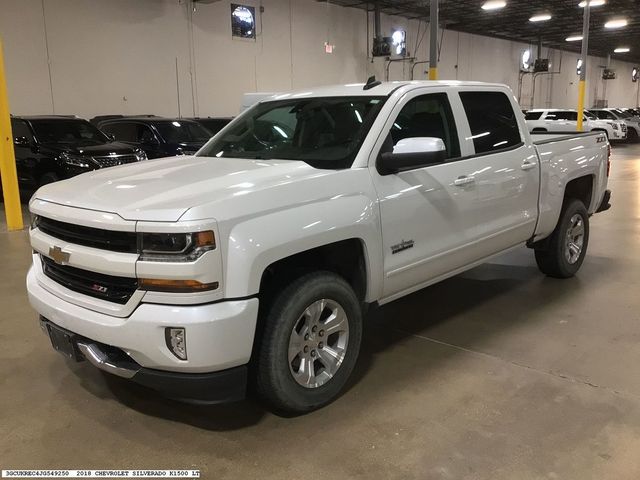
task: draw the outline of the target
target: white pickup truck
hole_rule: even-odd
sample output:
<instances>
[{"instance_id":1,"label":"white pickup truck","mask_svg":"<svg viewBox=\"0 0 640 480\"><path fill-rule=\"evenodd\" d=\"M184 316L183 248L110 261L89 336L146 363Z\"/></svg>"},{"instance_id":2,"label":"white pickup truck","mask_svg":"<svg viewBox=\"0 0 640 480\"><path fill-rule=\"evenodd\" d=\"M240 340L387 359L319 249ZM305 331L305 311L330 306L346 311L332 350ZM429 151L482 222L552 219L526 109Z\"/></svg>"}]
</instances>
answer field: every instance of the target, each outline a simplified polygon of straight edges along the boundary
<instances>
[{"instance_id":1,"label":"white pickup truck","mask_svg":"<svg viewBox=\"0 0 640 480\"><path fill-rule=\"evenodd\" d=\"M211 403L241 399L249 388L279 411L306 412L336 399L352 371L359 354L365 306L383 304L473 267L497 255L525 245L532 247L541 272L560 278L573 276L582 264L588 245L590 215L608 208L609 145L603 132L568 136L546 135L533 142L512 92L504 85L454 81L378 83L371 79L367 84L336 86L276 95L253 106L226 126L194 156L159 159L92 172L42 187L31 199L33 264L26 279L29 299L54 347L74 360L87 360L98 368L152 388L174 398Z\"/></svg>"}]
</instances>

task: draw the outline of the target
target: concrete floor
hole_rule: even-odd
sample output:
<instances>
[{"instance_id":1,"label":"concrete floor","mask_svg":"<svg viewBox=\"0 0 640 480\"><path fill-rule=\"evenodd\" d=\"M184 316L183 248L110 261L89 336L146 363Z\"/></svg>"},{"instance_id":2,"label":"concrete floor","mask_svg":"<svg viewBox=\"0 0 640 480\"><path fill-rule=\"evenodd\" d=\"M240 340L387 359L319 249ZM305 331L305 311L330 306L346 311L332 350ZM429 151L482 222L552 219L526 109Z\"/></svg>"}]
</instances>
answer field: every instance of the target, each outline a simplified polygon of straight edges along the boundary
<instances>
[{"instance_id":1,"label":"concrete floor","mask_svg":"<svg viewBox=\"0 0 640 480\"><path fill-rule=\"evenodd\" d=\"M613 209L593 218L589 254L578 277L563 281L546 278L537 272L531 251L523 249L370 313L363 354L350 390L336 402L320 411L294 419L275 416L253 402L214 407L193 407L156 397L147 391L103 374L85 364L70 365L52 349L38 327L23 286L30 258L26 232L0 233L0 468L200 468L204 478L321 479L331 478L438 479L612 479L640 479L640 146L614 148L612 176Z\"/></svg>"}]
</instances>

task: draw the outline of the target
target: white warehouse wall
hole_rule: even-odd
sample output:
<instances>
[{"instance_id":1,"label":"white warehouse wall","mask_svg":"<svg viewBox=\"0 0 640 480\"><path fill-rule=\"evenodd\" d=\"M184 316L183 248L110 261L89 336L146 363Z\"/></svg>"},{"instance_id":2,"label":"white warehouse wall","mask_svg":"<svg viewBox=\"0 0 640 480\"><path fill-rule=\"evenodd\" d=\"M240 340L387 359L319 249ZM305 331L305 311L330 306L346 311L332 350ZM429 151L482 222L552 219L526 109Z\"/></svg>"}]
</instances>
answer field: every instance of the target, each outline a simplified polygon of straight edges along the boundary
<instances>
[{"instance_id":1,"label":"white warehouse wall","mask_svg":"<svg viewBox=\"0 0 640 480\"><path fill-rule=\"evenodd\" d=\"M362 82L373 73L380 79L386 79L385 59L369 59L367 40L373 37L373 15L367 20L365 11L308 0L264 0L261 14L259 0L245 0L244 4L256 6L258 21L256 41L231 38L229 1L196 5L195 13L189 0L0 0L0 34L4 42L11 110L16 114L77 114L84 117L116 113L150 113L164 115L233 115L237 113L242 93L256 91L280 91L334 83ZM519 89L519 56L529 45L445 30L441 47L440 78L497 82L509 84L517 95ZM521 99L524 107L541 106L573 107L577 100L576 54L555 51L548 53L556 70L562 54L562 70L559 74L538 76L533 100L531 74L522 80ZM406 28L408 51L420 62L428 58L429 43L427 25L418 21L382 15L383 33L388 34L395 28ZM632 64L612 62L619 78L606 83L606 97L611 105L637 105L637 85L630 82ZM587 105L605 95L605 82L598 78L603 59L590 57ZM395 62L389 67L389 80L410 79L411 63ZM415 78L425 78L426 64L415 66ZM324 53L324 42L335 45L334 54Z\"/></svg>"}]
</instances>

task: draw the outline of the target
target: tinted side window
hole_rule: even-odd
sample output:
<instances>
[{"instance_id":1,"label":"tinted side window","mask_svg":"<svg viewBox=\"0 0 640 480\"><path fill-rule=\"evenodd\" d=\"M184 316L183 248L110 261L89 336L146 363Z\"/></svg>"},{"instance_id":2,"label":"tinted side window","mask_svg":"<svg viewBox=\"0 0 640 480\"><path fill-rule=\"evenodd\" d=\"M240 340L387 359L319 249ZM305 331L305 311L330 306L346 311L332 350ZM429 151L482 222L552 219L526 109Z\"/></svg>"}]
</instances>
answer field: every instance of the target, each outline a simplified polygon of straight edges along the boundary
<instances>
[{"instance_id":1,"label":"tinted side window","mask_svg":"<svg viewBox=\"0 0 640 480\"><path fill-rule=\"evenodd\" d=\"M543 112L527 112L525 115L525 119L528 120L537 120L541 117Z\"/></svg>"},{"instance_id":2,"label":"tinted side window","mask_svg":"<svg viewBox=\"0 0 640 480\"><path fill-rule=\"evenodd\" d=\"M476 154L502 149L517 145L522 142L518 128L517 120L509 99L503 92L461 92L460 95L470 126Z\"/></svg>"},{"instance_id":3,"label":"tinted side window","mask_svg":"<svg viewBox=\"0 0 640 480\"><path fill-rule=\"evenodd\" d=\"M11 122L11 127L14 138L25 137L30 141L33 141L32 135L30 129L26 123L22 120L12 119Z\"/></svg>"},{"instance_id":4,"label":"tinted side window","mask_svg":"<svg viewBox=\"0 0 640 480\"><path fill-rule=\"evenodd\" d=\"M137 142L136 133L136 125L131 123L112 123L100 127L102 131L103 131L114 136L116 140L130 142Z\"/></svg>"},{"instance_id":5,"label":"tinted side window","mask_svg":"<svg viewBox=\"0 0 640 480\"><path fill-rule=\"evenodd\" d=\"M442 139L446 147L447 158L460 157L460 149L458 136L452 111L446 93L438 93L419 96L411 100L403 107L391 128L390 132L394 145L404 138L419 137L433 137Z\"/></svg>"},{"instance_id":6,"label":"tinted side window","mask_svg":"<svg viewBox=\"0 0 640 480\"><path fill-rule=\"evenodd\" d=\"M557 111L551 113L548 118L551 118L551 115L554 115L553 119L558 120L572 121L576 121L577 119L577 114L576 112L564 111Z\"/></svg>"},{"instance_id":7,"label":"tinted side window","mask_svg":"<svg viewBox=\"0 0 640 480\"><path fill-rule=\"evenodd\" d=\"M142 143L152 143L156 141L156 137L151 129L148 125L140 124L136 124L136 141Z\"/></svg>"}]
</instances>

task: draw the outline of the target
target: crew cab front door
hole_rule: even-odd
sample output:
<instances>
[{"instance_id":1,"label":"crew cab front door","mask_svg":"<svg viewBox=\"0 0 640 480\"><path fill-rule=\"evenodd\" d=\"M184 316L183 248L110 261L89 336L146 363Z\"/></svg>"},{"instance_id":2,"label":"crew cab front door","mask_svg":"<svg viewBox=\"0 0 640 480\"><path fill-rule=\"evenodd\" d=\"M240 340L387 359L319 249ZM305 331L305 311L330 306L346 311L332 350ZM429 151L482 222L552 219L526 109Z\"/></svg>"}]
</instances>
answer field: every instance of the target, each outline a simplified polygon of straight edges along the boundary
<instances>
[{"instance_id":1,"label":"crew cab front door","mask_svg":"<svg viewBox=\"0 0 640 480\"><path fill-rule=\"evenodd\" d=\"M503 96L510 110L510 118L502 119L503 111L485 111L485 120L495 119L489 130L479 132L468 123L463 98L466 93L449 88L441 93L432 88L411 91L395 107L373 152L374 161L370 163L381 214L384 270L383 303L464 269L470 265L527 239L534 232L537 204L537 158L530 147L525 147L508 97L503 92L492 92ZM442 138L446 148L446 158L442 163L386 175L375 166L375 160L381 152L403 139L416 137ZM475 124L478 107L502 98L483 98L480 103L468 96L464 100Z\"/></svg>"}]
</instances>

